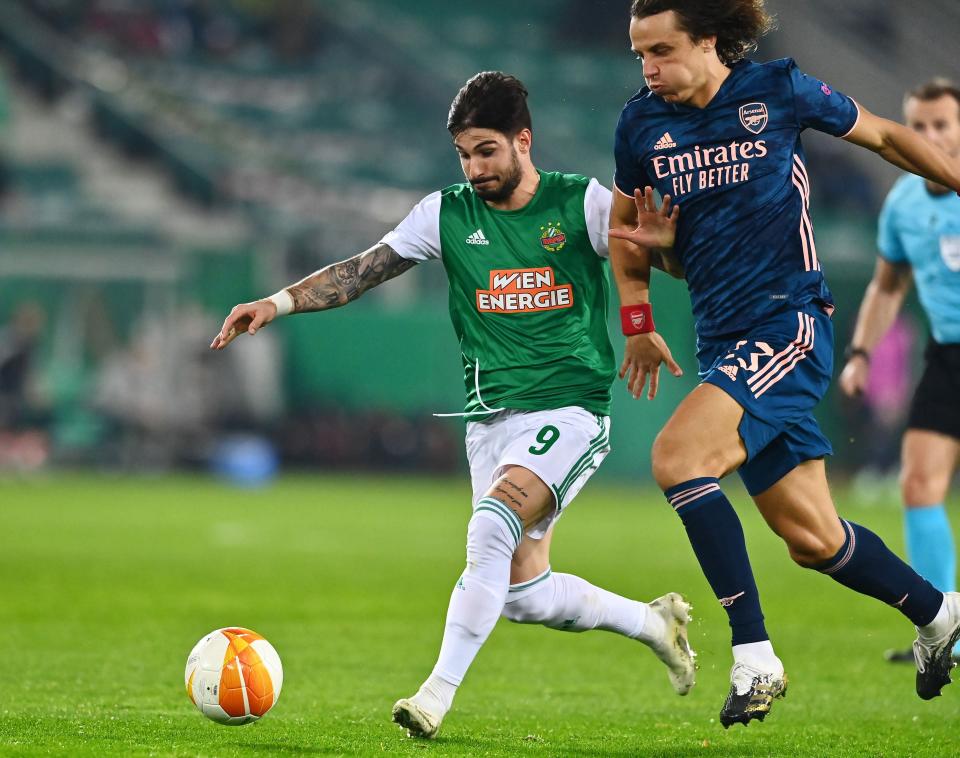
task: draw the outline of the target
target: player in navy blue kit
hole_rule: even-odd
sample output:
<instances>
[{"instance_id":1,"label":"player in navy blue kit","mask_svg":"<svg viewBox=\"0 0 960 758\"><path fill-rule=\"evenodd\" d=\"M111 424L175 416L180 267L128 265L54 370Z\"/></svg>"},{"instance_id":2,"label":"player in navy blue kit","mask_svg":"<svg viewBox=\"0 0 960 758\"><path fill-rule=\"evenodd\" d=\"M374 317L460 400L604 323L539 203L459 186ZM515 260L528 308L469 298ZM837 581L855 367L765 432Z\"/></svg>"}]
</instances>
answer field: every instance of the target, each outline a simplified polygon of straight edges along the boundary
<instances>
[{"instance_id":1,"label":"player in navy blue kit","mask_svg":"<svg viewBox=\"0 0 960 758\"><path fill-rule=\"evenodd\" d=\"M670 272L687 278L696 322L701 383L682 401L657 438L653 450L653 475L682 521L707 580L730 618L734 658L730 690L719 717L724 726L763 718L788 686L783 666L770 642L738 517L720 488L719 479L737 470L767 523L786 543L793 561L896 608L916 625L917 693L931 699L950 681L950 651L960 632L960 594L942 593L889 550L874 532L838 517L827 483L823 458L833 451L811 414L828 387L833 367L832 297L822 272L809 212L810 187L799 133L811 127L873 150L892 163L956 191L960 186L960 164L905 127L875 116L819 80L804 75L790 58L759 65L743 58L771 23L760 0L633 0L630 37L647 85L625 105L616 134L616 188L611 215L611 262L621 300L621 319L627 339L621 372L636 397L650 378L649 398L655 395L662 362L676 375L681 371L654 327L649 293L650 257L660 255ZM658 208L651 187L664 197Z\"/></svg>"},{"instance_id":2,"label":"player in navy blue kit","mask_svg":"<svg viewBox=\"0 0 960 758\"><path fill-rule=\"evenodd\" d=\"M901 490L905 509L905 535L909 562L943 592L956 590L956 552L944 501L960 458L960 197L948 189L909 173L900 178L888 196L880 215L878 245L880 257L861 307L839 385L850 396L861 394L868 380L870 353L894 321L914 278L931 330L923 376L915 393L902 446ZM960 90L947 80L934 80L907 93L903 106L907 125L953 156L960 157ZM891 650L886 653L890 661L913 661L912 651Z\"/></svg>"}]
</instances>

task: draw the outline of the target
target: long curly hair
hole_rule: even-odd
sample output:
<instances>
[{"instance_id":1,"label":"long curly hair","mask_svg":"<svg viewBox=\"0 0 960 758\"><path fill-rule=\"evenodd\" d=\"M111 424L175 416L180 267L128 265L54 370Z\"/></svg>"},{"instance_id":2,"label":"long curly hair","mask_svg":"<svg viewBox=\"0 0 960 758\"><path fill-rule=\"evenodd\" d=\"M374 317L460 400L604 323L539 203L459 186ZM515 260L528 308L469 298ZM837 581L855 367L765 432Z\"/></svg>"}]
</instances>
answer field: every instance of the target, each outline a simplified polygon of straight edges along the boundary
<instances>
[{"instance_id":1,"label":"long curly hair","mask_svg":"<svg viewBox=\"0 0 960 758\"><path fill-rule=\"evenodd\" d=\"M631 16L640 19L672 10L677 14L680 26L695 41L715 35L717 39L716 52L723 63L732 64L756 49L758 40L775 26L773 17L765 11L764 0L632 0Z\"/></svg>"}]
</instances>

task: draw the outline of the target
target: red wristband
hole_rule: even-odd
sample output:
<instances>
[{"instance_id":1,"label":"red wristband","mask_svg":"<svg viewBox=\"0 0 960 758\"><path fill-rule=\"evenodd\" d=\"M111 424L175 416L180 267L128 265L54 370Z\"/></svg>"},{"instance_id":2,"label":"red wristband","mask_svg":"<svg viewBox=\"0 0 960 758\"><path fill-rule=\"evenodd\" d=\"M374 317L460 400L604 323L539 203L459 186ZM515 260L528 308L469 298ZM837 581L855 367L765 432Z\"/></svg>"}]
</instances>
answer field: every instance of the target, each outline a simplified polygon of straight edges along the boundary
<instances>
[{"instance_id":1,"label":"red wristband","mask_svg":"<svg viewBox=\"0 0 960 758\"><path fill-rule=\"evenodd\" d=\"M621 323L623 334L628 336L653 332L655 328L652 312L652 307L650 303L637 304L639 305L621 306L620 311Z\"/></svg>"}]
</instances>

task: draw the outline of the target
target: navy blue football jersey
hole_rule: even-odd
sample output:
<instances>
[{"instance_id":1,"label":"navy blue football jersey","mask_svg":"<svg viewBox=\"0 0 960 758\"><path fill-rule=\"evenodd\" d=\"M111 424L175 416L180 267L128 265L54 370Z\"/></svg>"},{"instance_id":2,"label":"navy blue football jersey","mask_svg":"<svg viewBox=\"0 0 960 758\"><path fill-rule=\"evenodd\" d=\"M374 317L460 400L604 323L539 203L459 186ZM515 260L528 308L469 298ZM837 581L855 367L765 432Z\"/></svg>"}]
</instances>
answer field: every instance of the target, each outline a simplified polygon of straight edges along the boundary
<instances>
[{"instance_id":1,"label":"navy blue football jersey","mask_svg":"<svg viewBox=\"0 0 960 758\"><path fill-rule=\"evenodd\" d=\"M791 58L761 64L743 60L735 64L712 101L703 108L667 102L645 87L625 104L615 135L616 189L629 196L648 185L674 198L681 208L674 250L685 269L698 333L702 338L729 335L748 330L775 313L816 301L832 305L817 253L809 209L810 186L799 134L808 127L836 136L845 136L854 128L860 112L853 100L801 72Z\"/></svg>"}]
</instances>

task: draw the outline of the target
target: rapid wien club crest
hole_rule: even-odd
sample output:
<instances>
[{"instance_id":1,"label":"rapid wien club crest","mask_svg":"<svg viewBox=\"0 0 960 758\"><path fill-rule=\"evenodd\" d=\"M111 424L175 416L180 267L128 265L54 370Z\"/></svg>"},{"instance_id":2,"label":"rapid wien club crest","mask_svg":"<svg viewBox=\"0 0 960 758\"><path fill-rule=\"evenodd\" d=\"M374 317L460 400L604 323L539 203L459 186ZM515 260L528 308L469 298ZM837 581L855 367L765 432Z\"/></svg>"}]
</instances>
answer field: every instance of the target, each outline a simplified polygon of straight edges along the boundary
<instances>
[{"instance_id":1,"label":"rapid wien club crest","mask_svg":"<svg viewBox=\"0 0 960 758\"><path fill-rule=\"evenodd\" d=\"M566 243L566 237L562 229L559 221L548 221L545 226L541 226L540 241L543 248L549 252L556 252L563 249Z\"/></svg>"},{"instance_id":2,"label":"rapid wien club crest","mask_svg":"<svg viewBox=\"0 0 960 758\"><path fill-rule=\"evenodd\" d=\"M739 117L742 125L749 131L754 134L758 134L763 131L768 122L768 111L765 103L753 102L740 107L739 112Z\"/></svg>"}]
</instances>

